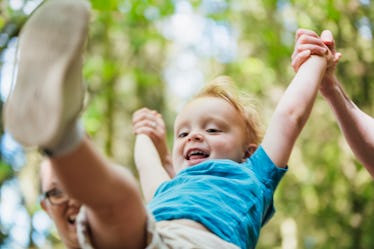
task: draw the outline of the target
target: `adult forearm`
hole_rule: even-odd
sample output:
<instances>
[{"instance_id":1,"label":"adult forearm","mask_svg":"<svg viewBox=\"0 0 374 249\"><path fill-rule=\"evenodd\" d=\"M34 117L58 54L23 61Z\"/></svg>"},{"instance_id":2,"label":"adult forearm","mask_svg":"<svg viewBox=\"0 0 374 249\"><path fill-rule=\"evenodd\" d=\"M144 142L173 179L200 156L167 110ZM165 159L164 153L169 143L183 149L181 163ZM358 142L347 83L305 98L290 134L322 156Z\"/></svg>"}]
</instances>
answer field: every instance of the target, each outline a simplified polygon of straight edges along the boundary
<instances>
[{"instance_id":1,"label":"adult forearm","mask_svg":"<svg viewBox=\"0 0 374 249\"><path fill-rule=\"evenodd\" d=\"M366 167L374 178L374 119L359 109L348 97L344 91L340 83L335 79L335 83L331 85L329 89L322 92L323 95L332 109L336 117L341 130L357 159Z\"/></svg>"}]
</instances>

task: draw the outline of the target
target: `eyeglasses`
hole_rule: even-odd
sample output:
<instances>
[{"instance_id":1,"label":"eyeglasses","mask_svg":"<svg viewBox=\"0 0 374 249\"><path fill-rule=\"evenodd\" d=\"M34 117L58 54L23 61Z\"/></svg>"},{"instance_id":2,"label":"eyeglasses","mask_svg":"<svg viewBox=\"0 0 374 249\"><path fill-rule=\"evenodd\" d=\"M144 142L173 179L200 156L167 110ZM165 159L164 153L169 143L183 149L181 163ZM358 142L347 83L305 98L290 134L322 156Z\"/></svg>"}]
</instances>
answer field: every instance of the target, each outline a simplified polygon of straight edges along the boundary
<instances>
[{"instance_id":1,"label":"eyeglasses","mask_svg":"<svg viewBox=\"0 0 374 249\"><path fill-rule=\"evenodd\" d=\"M41 197L43 200L46 199L53 205L58 205L62 204L67 201L68 201L69 197L68 195L61 190L57 188L53 188L53 189L47 191L43 193Z\"/></svg>"}]
</instances>

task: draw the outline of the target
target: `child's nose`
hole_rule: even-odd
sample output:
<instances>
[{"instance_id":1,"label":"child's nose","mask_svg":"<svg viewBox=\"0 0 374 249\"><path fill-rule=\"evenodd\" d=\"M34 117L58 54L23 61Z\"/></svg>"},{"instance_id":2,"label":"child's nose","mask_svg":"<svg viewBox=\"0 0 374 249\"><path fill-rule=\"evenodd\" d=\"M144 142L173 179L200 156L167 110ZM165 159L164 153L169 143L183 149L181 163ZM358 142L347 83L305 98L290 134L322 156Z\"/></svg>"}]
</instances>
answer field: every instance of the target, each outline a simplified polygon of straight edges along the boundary
<instances>
[{"instance_id":1,"label":"child's nose","mask_svg":"<svg viewBox=\"0 0 374 249\"><path fill-rule=\"evenodd\" d=\"M189 141L202 141L203 139L203 135L199 132L191 132L189 137L188 140Z\"/></svg>"}]
</instances>

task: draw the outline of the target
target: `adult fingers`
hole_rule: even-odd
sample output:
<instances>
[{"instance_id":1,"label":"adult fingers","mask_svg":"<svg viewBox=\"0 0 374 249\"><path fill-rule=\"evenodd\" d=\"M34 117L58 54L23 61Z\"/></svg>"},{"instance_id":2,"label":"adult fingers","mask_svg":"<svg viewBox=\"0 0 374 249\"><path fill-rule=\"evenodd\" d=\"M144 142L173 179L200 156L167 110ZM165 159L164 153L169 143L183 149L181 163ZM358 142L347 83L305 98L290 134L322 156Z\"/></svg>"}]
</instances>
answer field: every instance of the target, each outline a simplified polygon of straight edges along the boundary
<instances>
[{"instance_id":1,"label":"adult fingers","mask_svg":"<svg viewBox=\"0 0 374 249\"><path fill-rule=\"evenodd\" d=\"M309 50L305 50L301 52L296 54L293 58L291 64L291 65L295 72L297 72L300 66L310 57L311 53L311 51Z\"/></svg>"},{"instance_id":2,"label":"adult fingers","mask_svg":"<svg viewBox=\"0 0 374 249\"><path fill-rule=\"evenodd\" d=\"M331 52L334 56L335 58L336 50L335 45L335 41L333 36L330 30L324 30L321 34L321 39L323 42Z\"/></svg>"}]
</instances>

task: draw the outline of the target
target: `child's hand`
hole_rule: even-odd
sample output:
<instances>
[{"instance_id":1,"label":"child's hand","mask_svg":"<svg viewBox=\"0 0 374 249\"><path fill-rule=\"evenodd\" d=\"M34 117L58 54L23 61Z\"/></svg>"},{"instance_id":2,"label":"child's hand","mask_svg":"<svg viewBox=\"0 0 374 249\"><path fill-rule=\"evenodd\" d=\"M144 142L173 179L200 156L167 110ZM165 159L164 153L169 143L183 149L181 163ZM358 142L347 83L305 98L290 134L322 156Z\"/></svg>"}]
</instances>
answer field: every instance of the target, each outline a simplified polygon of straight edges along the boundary
<instances>
[{"instance_id":1,"label":"child's hand","mask_svg":"<svg viewBox=\"0 0 374 249\"><path fill-rule=\"evenodd\" d=\"M335 42L332 35L330 31L326 30L322 32L321 37L318 36L315 32L308 30L303 29L299 29L296 33L296 42L294 51L292 55L292 61L291 65L296 72L299 68L312 54L323 56L327 59L327 68L326 72L322 81L321 88L322 92L326 87L332 86L335 81L335 71L336 65L341 57L341 53L337 53L335 50Z\"/></svg>"},{"instance_id":2,"label":"child's hand","mask_svg":"<svg viewBox=\"0 0 374 249\"><path fill-rule=\"evenodd\" d=\"M171 178L174 177L175 173L173 168L170 154L168 148L166 140L166 127L163 119L160 113L154 110L151 110L147 108L141 108L134 113L132 121L133 127L133 132L136 134L144 134L150 137L156 148L159 154L163 166Z\"/></svg>"},{"instance_id":3,"label":"child's hand","mask_svg":"<svg viewBox=\"0 0 374 249\"><path fill-rule=\"evenodd\" d=\"M295 72L297 72L299 68L312 54L322 56L326 54L328 48L323 42L321 38L314 32L309 30L303 29L298 29L296 33L295 40L295 46L294 51L292 55L292 62L291 64Z\"/></svg>"}]
</instances>

